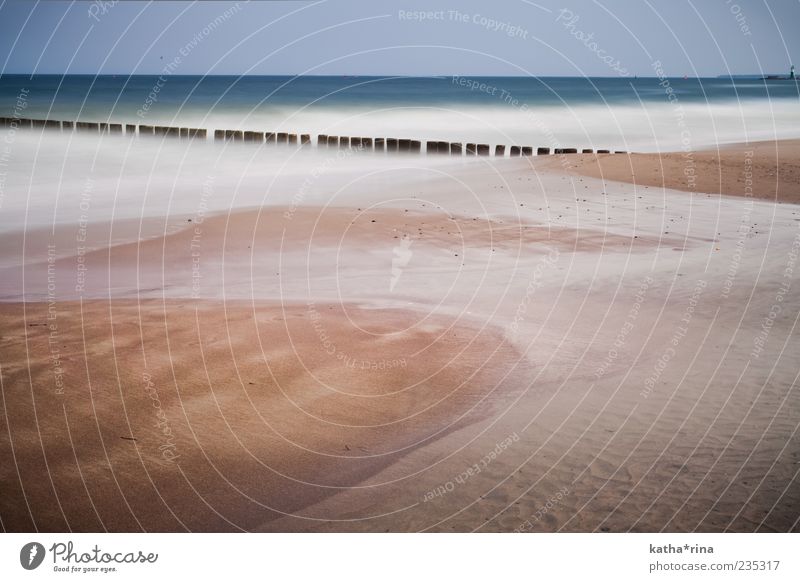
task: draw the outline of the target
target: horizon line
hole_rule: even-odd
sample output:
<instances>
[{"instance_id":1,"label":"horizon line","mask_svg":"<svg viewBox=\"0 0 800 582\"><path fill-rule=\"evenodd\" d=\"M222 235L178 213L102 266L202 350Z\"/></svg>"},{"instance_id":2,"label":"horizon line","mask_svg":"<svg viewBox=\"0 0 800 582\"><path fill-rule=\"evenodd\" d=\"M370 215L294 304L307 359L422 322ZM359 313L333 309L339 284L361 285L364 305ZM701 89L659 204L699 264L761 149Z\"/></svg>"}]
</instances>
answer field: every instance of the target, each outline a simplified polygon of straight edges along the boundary
<instances>
[{"instance_id":1,"label":"horizon line","mask_svg":"<svg viewBox=\"0 0 800 582\"><path fill-rule=\"evenodd\" d=\"M359 74L347 73L325 74L269 73L260 74L220 73L211 74L201 73L169 73L167 77L359 77L382 78L449 78L453 77L492 78L560 78L611 79L659 79L658 75L631 75L627 76L613 75L561 75L555 74L533 75L507 75L464 73L432 74L428 75L402 74L379 74L369 73ZM130 77L143 76L160 76L165 73L161 72L139 72L135 73L123 72L39 72L35 73L27 72L0 72L0 77L7 75L35 77L40 76L126 76ZM723 77L762 77L781 73L724 73L716 75L689 76L685 75L667 75L666 78L684 79L713 79Z\"/></svg>"}]
</instances>

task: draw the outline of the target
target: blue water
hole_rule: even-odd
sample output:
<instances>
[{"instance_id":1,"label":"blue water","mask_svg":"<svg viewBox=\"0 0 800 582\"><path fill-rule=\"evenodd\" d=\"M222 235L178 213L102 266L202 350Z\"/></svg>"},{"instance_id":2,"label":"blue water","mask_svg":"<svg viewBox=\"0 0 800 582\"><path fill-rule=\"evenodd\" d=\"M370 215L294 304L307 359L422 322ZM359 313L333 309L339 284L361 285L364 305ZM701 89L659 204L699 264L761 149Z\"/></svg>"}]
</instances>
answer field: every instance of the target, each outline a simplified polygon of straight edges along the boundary
<instances>
[{"instance_id":1,"label":"blue water","mask_svg":"<svg viewBox=\"0 0 800 582\"><path fill-rule=\"evenodd\" d=\"M156 85L160 87L154 111L166 112L182 107L208 110L220 107L247 108L277 106L308 107L373 106L438 106L452 104L496 106L504 90L531 106L594 105L665 101L665 91L656 78L593 78L563 77L541 78L517 77L458 77L473 84L461 85L451 77L418 78L400 77L325 77L258 76L250 77L222 76L165 76L159 86L159 76L3 75L0 79L0 111L7 115L16 96L23 87L31 90L31 108L38 113L50 110L80 113L82 107L94 113L110 114L115 110L138 109ZM680 100L687 103L719 102L758 99L791 99L800 105L800 88L796 82L722 78L690 79L672 78L667 80ZM487 88L496 88L493 95Z\"/></svg>"},{"instance_id":2,"label":"blue water","mask_svg":"<svg viewBox=\"0 0 800 582\"><path fill-rule=\"evenodd\" d=\"M414 137L424 139L482 140L500 143L557 144L651 150L673 148L681 144L681 120L691 128L693 145L783 137L800 137L800 90L796 82L737 78L669 79L661 82L655 78L569 78L486 77L456 78L361 77L109 76L38 76L0 75L0 115L13 116L21 91L26 90L26 117L196 126L209 128L278 130L349 135Z\"/></svg>"}]
</instances>

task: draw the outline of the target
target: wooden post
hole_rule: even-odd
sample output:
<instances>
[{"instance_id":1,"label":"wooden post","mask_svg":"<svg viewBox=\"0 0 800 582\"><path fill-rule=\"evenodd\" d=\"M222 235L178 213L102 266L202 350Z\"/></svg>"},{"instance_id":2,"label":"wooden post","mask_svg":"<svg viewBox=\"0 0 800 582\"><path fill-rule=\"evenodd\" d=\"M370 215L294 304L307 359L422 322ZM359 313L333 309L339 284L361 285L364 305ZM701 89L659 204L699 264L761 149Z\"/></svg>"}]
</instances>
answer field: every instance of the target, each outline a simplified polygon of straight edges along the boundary
<instances>
[{"instance_id":1,"label":"wooden post","mask_svg":"<svg viewBox=\"0 0 800 582\"><path fill-rule=\"evenodd\" d=\"M63 121L62 124L62 130L64 131L73 130L74 128L74 122L70 121Z\"/></svg>"},{"instance_id":2,"label":"wooden post","mask_svg":"<svg viewBox=\"0 0 800 582\"><path fill-rule=\"evenodd\" d=\"M61 125L60 121L52 120L46 120L45 122L45 126L46 128L55 129L61 129Z\"/></svg>"},{"instance_id":3,"label":"wooden post","mask_svg":"<svg viewBox=\"0 0 800 582\"><path fill-rule=\"evenodd\" d=\"M490 146L487 144L478 144L477 147L477 154L480 156L488 156L490 153Z\"/></svg>"},{"instance_id":4,"label":"wooden post","mask_svg":"<svg viewBox=\"0 0 800 582\"><path fill-rule=\"evenodd\" d=\"M280 132L278 133L277 134L277 143L282 144L283 144L287 143L288 139L288 134L285 132Z\"/></svg>"},{"instance_id":5,"label":"wooden post","mask_svg":"<svg viewBox=\"0 0 800 582\"><path fill-rule=\"evenodd\" d=\"M411 140L410 145L410 152L415 153L420 153L421 151L421 141L417 140Z\"/></svg>"},{"instance_id":6,"label":"wooden post","mask_svg":"<svg viewBox=\"0 0 800 582\"><path fill-rule=\"evenodd\" d=\"M134 124L126 124L125 129L126 136L127 135L135 135L136 133L136 125Z\"/></svg>"},{"instance_id":7,"label":"wooden post","mask_svg":"<svg viewBox=\"0 0 800 582\"><path fill-rule=\"evenodd\" d=\"M616 151L613 153L618 154L625 154L628 152L624 151Z\"/></svg>"},{"instance_id":8,"label":"wooden post","mask_svg":"<svg viewBox=\"0 0 800 582\"><path fill-rule=\"evenodd\" d=\"M533 155L533 148L529 146L523 146L521 149L521 155L527 157L529 157Z\"/></svg>"},{"instance_id":9,"label":"wooden post","mask_svg":"<svg viewBox=\"0 0 800 582\"><path fill-rule=\"evenodd\" d=\"M462 143L458 142L454 142L449 144L449 151L450 155L458 156L462 155L463 148Z\"/></svg>"},{"instance_id":10,"label":"wooden post","mask_svg":"<svg viewBox=\"0 0 800 582\"><path fill-rule=\"evenodd\" d=\"M402 152L408 152L410 149L410 140L408 139L399 139L398 142L398 150Z\"/></svg>"},{"instance_id":11,"label":"wooden post","mask_svg":"<svg viewBox=\"0 0 800 582\"><path fill-rule=\"evenodd\" d=\"M349 148L349 137L340 137L339 140L339 148L341 149L345 149Z\"/></svg>"},{"instance_id":12,"label":"wooden post","mask_svg":"<svg viewBox=\"0 0 800 582\"><path fill-rule=\"evenodd\" d=\"M386 141L386 148L387 152L396 152L398 149L398 140L395 138L387 138Z\"/></svg>"},{"instance_id":13,"label":"wooden post","mask_svg":"<svg viewBox=\"0 0 800 582\"><path fill-rule=\"evenodd\" d=\"M328 136L324 134L319 134L317 140L317 147L327 147L328 140Z\"/></svg>"},{"instance_id":14,"label":"wooden post","mask_svg":"<svg viewBox=\"0 0 800 582\"><path fill-rule=\"evenodd\" d=\"M437 153L438 151L438 142L434 141L427 141L426 144L426 153L429 154Z\"/></svg>"},{"instance_id":15,"label":"wooden post","mask_svg":"<svg viewBox=\"0 0 800 582\"><path fill-rule=\"evenodd\" d=\"M188 138L189 134L189 129L187 128L179 128L179 137L184 138Z\"/></svg>"},{"instance_id":16,"label":"wooden post","mask_svg":"<svg viewBox=\"0 0 800 582\"><path fill-rule=\"evenodd\" d=\"M310 145L311 141L310 135L308 134L301 134L300 137L301 145L303 146Z\"/></svg>"},{"instance_id":17,"label":"wooden post","mask_svg":"<svg viewBox=\"0 0 800 582\"><path fill-rule=\"evenodd\" d=\"M217 140L224 140L226 136L225 135L225 130L215 130L214 133L214 139ZM140 126L139 130L141 135L144 126Z\"/></svg>"},{"instance_id":18,"label":"wooden post","mask_svg":"<svg viewBox=\"0 0 800 582\"><path fill-rule=\"evenodd\" d=\"M374 148L376 152L384 152L385 150L385 138L375 138L374 141Z\"/></svg>"},{"instance_id":19,"label":"wooden post","mask_svg":"<svg viewBox=\"0 0 800 582\"><path fill-rule=\"evenodd\" d=\"M276 133L272 132L265 132L265 140L267 144L273 144L275 143L277 138Z\"/></svg>"},{"instance_id":20,"label":"wooden post","mask_svg":"<svg viewBox=\"0 0 800 582\"><path fill-rule=\"evenodd\" d=\"M550 153L550 148L544 147L538 147L537 150L537 155L549 155Z\"/></svg>"},{"instance_id":21,"label":"wooden post","mask_svg":"<svg viewBox=\"0 0 800 582\"><path fill-rule=\"evenodd\" d=\"M598 149L597 152L599 154L609 154L610 152L610 150L606 149Z\"/></svg>"},{"instance_id":22,"label":"wooden post","mask_svg":"<svg viewBox=\"0 0 800 582\"><path fill-rule=\"evenodd\" d=\"M472 143L467 143L466 148L466 155L469 156L476 155L477 151L477 147L476 144Z\"/></svg>"},{"instance_id":23,"label":"wooden post","mask_svg":"<svg viewBox=\"0 0 800 582\"><path fill-rule=\"evenodd\" d=\"M243 140L247 142L263 142L264 138L264 134L260 132L252 131L244 131Z\"/></svg>"},{"instance_id":24,"label":"wooden post","mask_svg":"<svg viewBox=\"0 0 800 582\"><path fill-rule=\"evenodd\" d=\"M495 157L504 157L505 153L505 146L503 145L496 145L495 150Z\"/></svg>"},{"instance_id":25,"label":"wooden post","mask_svg":"<svg viewBox=\"0 0 800 582\"><path fill-rule=\"evenodd\" d=\"M140 125L139 128L139 135L148 135L152 136L154 133L154 128L153 126L145 125Z\"/></svg>"},{"instance_id":26,"label":"wooden post","mask_svg":"<svg viewBox=\"0 0 800 582\"><path fill-rule=\"evenodd\" d=\"M521 153L521 150L519 146L511 146L509 154L510 154L510 157L519 157Z\"/></svg>"},{"instance_id":27,"label":"wooden post","mask_svg":"<svg viewBox=\"0 0 800 582\"><path fill-rule=\"evenodd\" d=\"M361 145L361 138L359 137L351 137L350 140L350 146L354 149L360 149Z\"/></svg>"},{"instance_id":28,"label":"wooden post","mask_svg":"<svg viewBox=\"0 0 800 582\"><path fill-rule=\"evenodd\" d=\"M373 147L373 142L372 138L362 138L361 141L362 148L366 151L372 151Z\"/></svg>"},{"instance_id":29,"label":"wooden post","mask_svg":"<svg viewBox=\"0 0 800 582\"><path fill-rule=\"evenodd\" d=\"M338 144L339 139L335 136L328 136L328 146L331 147L336 147Z\"/></svg>"},{"instance_id":30,"label":"wooden post","mask_svg":"<svg viewBox=\"0 0 800 582\"><path fill-rule=\"evenodd\" d=\"M586 154L592 154L593 152L593 150L591 149L583 149L582 148L581 153Z\"/></svg>"},{"instance_id":31,"label":"wooden post","mask_svg":"<svg viewBox=\"0 0 800 582\"><path fill-rule=\"evenodd\" d=\"M288 134L288 143L291 145L297 145L298 139L298 138L297 134Z\"/></svg>"}]
</instances>

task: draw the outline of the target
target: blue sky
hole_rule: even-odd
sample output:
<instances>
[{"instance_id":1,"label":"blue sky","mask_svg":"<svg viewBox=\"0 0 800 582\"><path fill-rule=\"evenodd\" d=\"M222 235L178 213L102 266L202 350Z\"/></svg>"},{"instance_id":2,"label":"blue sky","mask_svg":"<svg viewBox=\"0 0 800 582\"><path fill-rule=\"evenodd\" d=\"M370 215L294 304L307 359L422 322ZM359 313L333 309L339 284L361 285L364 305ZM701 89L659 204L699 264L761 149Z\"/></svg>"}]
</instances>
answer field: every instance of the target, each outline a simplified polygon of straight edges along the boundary
<instances>
[{"instance_id":1,"label":"blue sky","mask_svg":"<svg viewBox=\"0 0 800 582\"><path fill-rule=\"evenodd\" d=\"M603 0L566 0L559 2L516 0L453 0L449 3L438 0L361 0L220 2L132 1L0 0L0 70L7 73L157 74L167 63L176 63L174 74L530 75L560 75L617 76L622 71L643 76L653 75L652 63L659 60L668 75L681 76L783 72L800 52L800 0Z\"/></svg>"}]
</instances>

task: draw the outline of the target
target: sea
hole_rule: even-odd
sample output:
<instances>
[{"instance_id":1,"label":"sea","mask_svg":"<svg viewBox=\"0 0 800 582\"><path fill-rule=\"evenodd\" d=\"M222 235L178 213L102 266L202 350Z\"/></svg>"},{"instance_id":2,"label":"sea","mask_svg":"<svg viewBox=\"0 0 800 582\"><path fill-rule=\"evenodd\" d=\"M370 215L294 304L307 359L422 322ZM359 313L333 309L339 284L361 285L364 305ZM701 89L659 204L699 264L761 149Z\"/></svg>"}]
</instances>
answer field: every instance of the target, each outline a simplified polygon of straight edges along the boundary
<instances>
[{"instance_id":1,"label":"sea","mask_svg":"<svg viewBox=\"0 0 800 582\"><path fill-rule=\"evenodd\" d=\"M486 158L464 157L351 155L322 148L285 148L215 142L212 130L223 129L310 134L314 145L316 135L409 139L557 148L565 147L651 152L697 150L736 142L800 138L800 92L795 81L766 81L756 78L640 78L404 77L124 76L49 76L1 75L0 80L0 116L44 119L190 127L209 129L208 140L180 140L30 129L0 128L0 233L21 230L151 217L194 216L239 208L312 204L359 204L358 191L395 192L399 183L410 193L424 192L426 178L447 174L442 164L482 164Z\"/></svg>"},{"instance_id":2,"label":"sea","mask_svg":"<svg viewBox=\"0 0 800 582\"><path fill-rule=\"evenodd\" d=\"M726 143L800 137L800 86L794 81L736 77L700 78L471 77L243 76L4 75L0 77L0 116L13 116L20 93L26 95L25 116L37 118L265 131L371 137L389 137L545 147L570 147L652 152L704 148Z\"/></svg>"}]
</instances>

